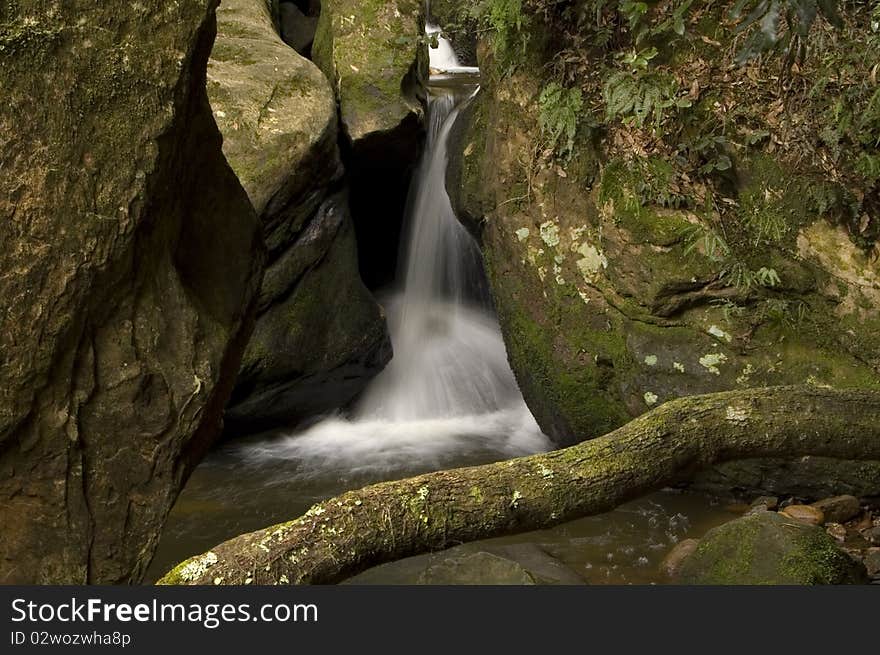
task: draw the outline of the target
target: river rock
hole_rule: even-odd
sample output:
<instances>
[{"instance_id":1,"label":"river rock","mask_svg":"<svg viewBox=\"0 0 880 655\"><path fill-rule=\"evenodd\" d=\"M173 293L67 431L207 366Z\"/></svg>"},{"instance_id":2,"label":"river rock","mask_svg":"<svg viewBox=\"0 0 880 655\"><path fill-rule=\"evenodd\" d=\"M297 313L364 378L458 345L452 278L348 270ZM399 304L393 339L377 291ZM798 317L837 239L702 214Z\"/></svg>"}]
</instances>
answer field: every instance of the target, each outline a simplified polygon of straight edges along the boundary
<instances>
[{"instance_id":1,"label":"river rock","mask_svg":"<svg viewBox=\"0 0 880 655\"><path fill-rule=\"evenodd\" d=\"M205 71L215 32L215 2L117 3L70 0L55 3L7 2L0 11L0 245L0 353L0 498L0 583L137 583L153 555L163 522L182 485L219 430L222 411L238 369L259 284L263 255L257 219L246 195L222 155L220 137L205 94Z\"/></svg>"},{"instance_id":2,"label":"river rock","mask_svg":"<svg viewBox=\"0 0 880 655\"><path fill-rule=\"evenodd\" d=\"M320 69L282 42L273 23L269 5L262 0L224 0L218 13L219 32L208 69L208 93L224 139L224 152L261 218L270 258L260 295L256 325L227 414L229 429L245 431L297 422L312 415L338 408L349 402L390 359L391 349L383 311L363 286L358 270L356 246L345 195L341 190L342 167L337 142L337 114L334 93Z\"/></svg>"},{"instance_id":3,"label":"river rock","mask_svg":"<svg viewBox=\"0 0 880 655\"><path fill-rule=\"evenodd\" d=\"M402 584L406 585L419 584L443 585L447 584L486 585L514 584L533 585L584 585L587 581L561 561L548 553L540 545L530 543L504 544L485 542L458 546L440 553L426 554L408 558L376 567L347 580L344 584Z\"/></svg>"},{"instance_id":4,"label":"river rock","mask_svg":"<svg viewBox=\"0 0 880 655\"><path fill-rule=\"evenodd\" d=\"M351 201L357 236L362 272L370 289L385 285L394 281L397 266L396 261L410 181L419 157L423 134L424 86L428 68L427 47L424 38L424 2L417 0L324 0L312 54L314 60L330 80L338 99L346 166L351 186Z\"/></svg>"},{"instance_id":5,"label":"river rock","mask_svg":"<svg viewBox=\"0 0 880 655\"><path fill-rule=\"evenodd\" d=\"M873 578L880 576L880 548L873 547L875 548L869 548L865 553L864 561L869 576Z\"/></svg>"},{"instance_id":6,"label":"river rock","mask_svg":"<svg viewBox=\"0 0 880 655\"><path fill-rule=\"evenodd\" d=\"M730 174L714 177L736 209L706 222L699 202L683 207L662 178L670 161L619 144L640 143L644 133L594 114L595 124L582 121L569 156L543 156L540 100L559 34L548 33L540 17L533 15L523 49L507 48L508 67L496 57L490 35L482 50L482 92L463 112L453 131L447 185L456 213L480 238L510 359L525 399L542 429L560 445L602 435L667 400L682 396L750 387L793 384L877 388L880 383L880 270L861 238L804 199L819 180L831 182L822 171L791 163L775 144L730 150ZM737 250L727 262L775 271L780 277L771 290L718 279L724 271L712 247L687 235L706 234L716 220L737 231ZM874 461L815 478L813 491L830 488L829 496L860 485L880 494L880 463ZM736 94L722 75L709 79L691 111L717 116L716 94ZM704 43L668 64L674 77L716 56L718 51ZM786 221L768 244L755 230L754 215ZM731 31L718 28L723 49L736 49ZM735 476L726 474L726 493L744 487ZM784 476L775 490L757 490L775 495L790 491ZM853 191L856 197L871 195L865 183ZM786 312L797 306L801 312L794 322ZM730 420L748 420L734 409ZM861 33L847 32L846 38L865 39ZM583 98L584 113L594 99Z\"/></svg>"},{"instance_id":7,"label":"river rock","mask_svg":"<svg viewBox=\"0 0 880 655\"><path fill-rule=\"evenodd\" d=\"M685 559L681 566L677 581L684 584L735 585L793 585L861 583L866 580L865 567L838 548L833 539L826 534L822 528L793 520L783 515L768 511L751 514L710 530L701 540L694 553Z\"/></svg>"},{"instance_id":8,"label":"river rock","mask_svg":"<svg viewBox=\"0 0 880 655\"><path fill-rule=\"evenodd\" d=\"M848 534L846 527L839 523L831 522L825 523L825 529L828 534L837 541L841 543L845 542Z\"/></svg>"},{"instance_id":9,"label":"river rock","mask_svg":"<svg viewBox=\"0 0 880 655\"><path fill-rule=\"evenodd\" d=\"M779 507L779 499L775 496L760 496L751 503L751 508L763 508L767 510L774 511Z\"/></svg>"},{"instance_id":10,"label":"river rock","mask_svg":"<svg viewBox=\"0 0 880 655\"><path fill-rule=\"evenodd\" d=\"M861 512L861 505L859 499L851 495L840 495L820 500L811 505L820 510L824 515L827 522L844 523L858 516Z\"/></svg>"},{"instance_id":11,"label":"river rock","mask_svg":"<svg viewBox=\"0 0 880 655\"><path fill-rule=\"evenodd\" d=\"M678 573L684 560L694 552L699 544L699 541L695 539L685 539L678 543L666 556L660 565L660 572L669 577L675 577Z\"/></svg>"},{"instance_id":12,"label":"river rock","mask_svg":"<svg viewBox=\"0 0 880 655\"><path fill-rule=\"evenodd\" d=\"M418 584L429 585L533 585L537 584L533 575L517 562L486 552L479 552L446 559L427 568L419 578Z\"/></svg>"},{"instance_id":13,"label":"river rock","mask_svg":"<svg viewBox=\"0 0 880 655\"><path fill-rule=\"evenodd\" d=\"M780 513L790 518L809 525L822 525L825 521L825 517L822 511L814 506L793 504L782 509Z\"/></svg>"}]
</instances>

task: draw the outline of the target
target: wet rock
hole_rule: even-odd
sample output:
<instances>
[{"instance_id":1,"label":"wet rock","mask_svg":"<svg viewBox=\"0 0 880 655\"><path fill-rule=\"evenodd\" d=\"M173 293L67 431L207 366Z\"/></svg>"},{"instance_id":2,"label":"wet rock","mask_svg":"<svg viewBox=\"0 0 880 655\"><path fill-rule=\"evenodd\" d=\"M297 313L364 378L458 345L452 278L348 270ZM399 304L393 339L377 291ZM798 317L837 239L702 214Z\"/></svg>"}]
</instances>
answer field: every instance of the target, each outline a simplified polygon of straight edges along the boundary
<instances>
[{"instance_id":1,"label":"wet rock","mask_svg":"<svg viewBox=\"0 0 880 655\"><path fill-rule=\"evenodd\" d=\"M871 544L880 546L880 526L876 526L866 530L862 532L863 537Z\"/></svg>"},{"instance_id":2,"label":"wet rock","mask_svg":"<svg viewBox=\"0 0 880 655\"><path fill-rule=\"evenodd\" d=\"M794 504L784 508L780 513L790 518L809 525L822 525L825 521L825 517L822 511L814 506Z\"/></svg>"},{"instance_id":3,"label":"wet rock","mask_svg":"<svg viewBox=\"0 0 880 655\"><path fill-rule=\"evenodd\" d=\"M827 522L844 523L858 516L861 512L861 505L859 499L851 495L840 495L820 500L811 505L820 510L823 514Z\"/></svg>"},{"instance_id":4,"label":"wet rock","mask_svg":"<svg viewBox=\"0 0 880 655\"><path fill-rule=\"evenodd\" d=\"M212 107L224 137L223 150L260 216L270 257L260 294L257 320L227 414L228 431L250 431L298 422L312 415L339 408L349 402L390 359L391 349L383 311L362 284L357 265L357 250L345 193L341 191L342 166L337 141L337 110L333 91L320 69L280 41L267 4L261 0L224 0L218 13L219 31L209 66L208 89Z\"/></svg>"},{"instance_id":5,"label":"wet rock","mask_svg":"<svg viewBox=\"0 0 880 655\"><path fill-rule=\"evenodd\" d=\"M779 499L775 496L761 496L754 500L751 505L752 508L758 508L762 507L767 510L774 511L779 507Z\"/></svg>"},{"instance_id":6,"label":"wet rock","mask_svg":"<svg viewBox=\"0 0 880 655\"><path fill-rule=\"evenodd\" d=\"M413 557L375 567L348 580L345 584L463 584L470 585L481 584L496 585L500 584L549 585L583 585L587 582L572 569L537 545L528 543L503 545L484 543L456 547L444 552Z\"/></svg>"},{"instance_id":7,"label":"wet rock","mask_svg":"<svg viewBox=\"0 0 880 655\"><path fill-rule=\"evenodd\" d=\"M747 585L751 584L770 585L795 584L799 585L861 583L866 580L865 567L838 548L834 540L820 527L806 524L773 512L758 512L735 520L709 531L701 540L694 553L683 561L677 581L686 584Z\"/></svg>"},{"instance_id":8,"label":"wet rock","mask_svg":"<svg viewBox=\"0 0 880 655\"><path fill-rule=\"evenodd\" d=\"M283 424L338 408L350 401L391 358L392 351L383 313L361 281L358 271L355 238L345 194L338 194L327 199L300 237L267 269L261 300L265 301L243 359L238 381L227 412L227 421L231 428L251 428Z\"/></svg>"},{"instance_id":9,"label":"wet rock","mask_svg":"<svg viewBox=\"0 0 880 655\"><path fill-rule=\"evenodd\" d=\"M791 460L767 459L738 460L700 472L686 484L690 488L711 494L723 496L732 492L739 495L754 496L765 494L780 496L792 496L813 500L843 493L858 497L868 497L880 493L880 462L864 461L848 461L818 457L802 457Z\"/></svg>"},{"instance_id":10,"label":"wet rock","mask_svg":"<svg viewBox=\"0 0 880 655\"><path fill-rule=\"evenodd\" d=\"M661 573L669 577L673 577L677 576L683 561L695 551L699 543L697 539L685 539L677 544L667 555L661 563L660 568Z\"/></svg>"},{"instance_id":11,"label":"wet rock","mask_svg":"<svg viewBox=\"0 0 880 655\"><path fill-rule=\"evenodd\" d=\"M880 548L873 547L875 548L870 548L865 552L864 562L869 576L873 578L880 577Z\"/></svg>"},{"instance_id":12,"label":"wet rock","mask_svg":"<svg viewBox=\"0 0 880 655\"><path fill-rule=\"evenodd\" d=\"M533 585L537 584L535 577L521 565L511 560L487 552L479 552L446 559L431 566L420 575L418 584L429 585Z\"/></svg>"},{"instance_id":13,"label":"wet rock","mask_svg":"<svg viewBox=\"0 0 880 655\"><path fill-rule=\"evenodd\" d=\"M846 539L848 534L846 527L839 523L829 522L824 526L827 533L838 542L843 543Z\"/></svg>"},{"instance_id":14,"label":"wet rock","mask_svg":"<svg viewBox=\"0 0 880 655\"><path fill-rule=\"evenodd\" d=\"M138 583L154 552L164 520L186 478L215 437L248 334L262 268L263 252L255 211L222 155L220 137L205 94L205 71L215 32L214 2L183 0L172 3L98 3L88 0L4 3L0 23L0 252L0 471L0 525L0 583Z\"/></svg>"}]
</instances>

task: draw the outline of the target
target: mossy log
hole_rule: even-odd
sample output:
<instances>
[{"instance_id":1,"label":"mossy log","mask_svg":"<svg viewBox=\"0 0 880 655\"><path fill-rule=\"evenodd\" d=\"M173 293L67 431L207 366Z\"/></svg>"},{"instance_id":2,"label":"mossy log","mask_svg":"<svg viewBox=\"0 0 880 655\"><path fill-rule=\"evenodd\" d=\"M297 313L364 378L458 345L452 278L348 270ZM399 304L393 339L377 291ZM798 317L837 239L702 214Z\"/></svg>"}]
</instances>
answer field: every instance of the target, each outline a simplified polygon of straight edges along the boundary
<instances>
[{"instance_id":1,"label":"mossy log","mask_svg":"<svg viewBox=\"0 0 880 655\"><path fill-rule=\"evenodd\" d=\"M161 579L158 584L332 584L376 565L470 541L538 529L605 511L713 464L744 458L809 455L851 459L880 459L880 392L808 387L770 387L688 397L673 400L602 437L562 450L487 465L432 473L348 492L314 506L301 518L234 538L182 563Z\"/></svg>"}]
</instances>

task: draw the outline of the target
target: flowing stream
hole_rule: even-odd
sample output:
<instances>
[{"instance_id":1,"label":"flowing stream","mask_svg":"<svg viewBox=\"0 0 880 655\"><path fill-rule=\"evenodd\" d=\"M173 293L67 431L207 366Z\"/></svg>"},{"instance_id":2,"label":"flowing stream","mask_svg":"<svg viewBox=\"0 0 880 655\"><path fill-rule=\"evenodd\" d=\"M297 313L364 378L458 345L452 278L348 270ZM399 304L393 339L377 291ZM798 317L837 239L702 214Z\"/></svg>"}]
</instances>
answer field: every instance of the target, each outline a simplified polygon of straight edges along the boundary
<instances>
[{"instance_id":1,"label":"flowing stream","mask_svg":"<svg viewBox=\"0 0 880 655\"><path fill-rule=\"evenodd\" d=\"M428 135L423 159L413 181L398 274L399 286L384 297L395 357L347 414L332 415L293 433L256 436L236 441L214 452L197 468L170 516L148 579L155 579L179 561L238 534L299 516L314 502L370 482L400 478L426 471L484 463L544 451L551 448L524 402L511 369L492 306L478 246L454 216L445 188L447 139L461 104L476 92L473 69L459 66L449 43L440 38L439 47L431 50L431 68L438 85L433 87L428 108ZM594 565L608 582L652 582L656 576L656 564L674 542L699 527L722 522L709 500L697 496L661 494L620 508L611 514L492 543L511 544L540 543L586 578ZM417 558L408 562L381 567L361 578L363 582L413 581L413 572L427 562Z\"/></svg>"}]
</instances>

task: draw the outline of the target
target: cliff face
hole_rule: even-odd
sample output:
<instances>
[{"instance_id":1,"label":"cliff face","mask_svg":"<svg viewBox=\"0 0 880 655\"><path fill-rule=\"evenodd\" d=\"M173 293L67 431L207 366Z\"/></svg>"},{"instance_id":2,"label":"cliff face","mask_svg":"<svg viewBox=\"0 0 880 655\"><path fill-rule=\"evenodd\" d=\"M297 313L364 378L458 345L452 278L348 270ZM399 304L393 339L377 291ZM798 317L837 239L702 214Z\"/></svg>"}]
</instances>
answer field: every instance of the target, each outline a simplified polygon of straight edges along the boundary
<instances>
[{"instance_id":1,"label":"cliff face","mask_svg":"<svg viewBox=\"0 0 880 655\"><path fill-rule=\"evenodd\" d=\"M214 2L152 2L124 5L76 0L53 2L13 0L0 6L0 204L0 495L1 499L0 581L7 583L109 583L138 581L152 554L161 525L187 475L214 437L240 361L261 276L262 248L255 212L222 155L220 138L205 95L205 68L215 33Z\"/></svg>"},{"instance_id":2,"label":"cliff face","mask_svg":"<svg viewBox=\"0 0 880 655\"><path fill-rule=\"evenodd\" d=\"M390 359L391 348L383 311L361 281L338 144L337 107L333 89L320 69L281 41L266 0L226 0L218 11L218 36L208 66L208 96L224 139L223 150L261 219L268 251L268 265L261 290L255 329L245 356L227 416L228 426L242 431L295 423L316 413L337 409L349 402Z\"/></svg>"},{"instance_id":3,"label":"cliff face","mask_svg":"<svg viewBox=\"0 0 880 655\"><path fill-rule=\"evenodd\" d=\"M783 384L876 388L880 385L880 277L876 243L878 176L867 164L871 152L860 131L827 122L842 109L866 116L871 97L856 97L858 72L850 80L833 77L834 90L817 91L843 56L856 69L869 59L871 32L855 17L839 30L818 26L822 45L785 80L780 59L763 66L733 64L733 33L719 12L699 9L683 23L687 41L649 35L637 44L619 21L609 46L590 46L596 27L591 21L563 36L552 16L524 14L522 33L510 26L504 41L492 39L481 47L484 88L457 125L447 185L460 218L480 235L510 359L528 404L544 430L563 444L600 435L670 398L720 390ZM861 467L862 491L878 490L880 465L867 474ZM589 57L564 49L578 37ZM773 475L751 471L758 488ZM744 473L731 471L728 487Z\"/></svg>"}]
</instances>

